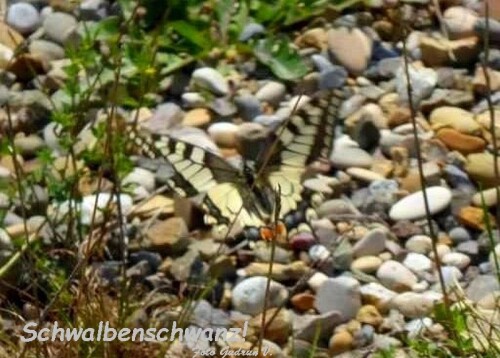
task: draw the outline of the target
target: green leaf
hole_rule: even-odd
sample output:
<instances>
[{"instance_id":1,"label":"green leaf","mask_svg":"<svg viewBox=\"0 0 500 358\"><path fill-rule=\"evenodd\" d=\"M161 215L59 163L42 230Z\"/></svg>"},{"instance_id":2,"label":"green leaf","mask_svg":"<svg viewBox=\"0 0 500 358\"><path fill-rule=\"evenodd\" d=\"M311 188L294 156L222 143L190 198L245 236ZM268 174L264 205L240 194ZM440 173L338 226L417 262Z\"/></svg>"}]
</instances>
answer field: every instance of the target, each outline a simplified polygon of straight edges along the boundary
<instances>
[{"instance_id":1,"label":"green leaf","mask_svg":"<svg viewBox=\"0 0 500 358\"><path fill-rule=\"evenodd\" d=\"M297 52L290 47L288 39L275 39L269 38L265 39L259 40L254 48L254 54L258 60L270 68L275 75L280 78L286 80L293 80L304 76L309 70Z\"/></svg>"},{"instance_id":2,"label":"green leaf","mask_svg":"<svg viewBox=\"0 0 500 358\"><path fill-rule=\"evenodd\" d=\"M217 15L219 26L220 33L225 41L227 38L227 34L231 19L234 6L233 5L233 0L216 0L215 11Z\"/></svg>"},{"instance_id":3,"label":"green leaf","mask_svg":"<svg viewBox=\"0 0 500 358\"><path fill-rule=\"evenodd\" d=\"M118 39L120 28L120 20L117 16L113 16L105 19L96 24L93 30L96 34L98 40L109 41L114 41Z\"/></svg>"},{"instance_id":4,"label":"green leaf","mask_svg":"<svg viewBox=\"0 0 500 358\"><path fill-rule=\"evenodd\" d=\"M211 47L211 43L210 38L196 27L185 21L175 21L170 24L171 28L184 38L190 42L203 49Z\"/></svg>"}]
</instances>

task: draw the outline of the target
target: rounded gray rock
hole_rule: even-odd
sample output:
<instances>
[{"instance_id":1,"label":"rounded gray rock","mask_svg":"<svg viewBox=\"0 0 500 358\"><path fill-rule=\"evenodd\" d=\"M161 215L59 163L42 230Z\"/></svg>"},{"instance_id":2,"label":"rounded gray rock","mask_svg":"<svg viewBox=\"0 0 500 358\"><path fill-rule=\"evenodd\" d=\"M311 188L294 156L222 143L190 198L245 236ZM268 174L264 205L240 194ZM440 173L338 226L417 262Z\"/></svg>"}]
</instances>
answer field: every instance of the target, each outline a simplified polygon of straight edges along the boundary
<instances>
[{"instance_id":1,"label":"rounded gray rock","mask_svg":"<svg viewBox=\"0 0 500 358\"><path fill-rule=\"evenodd\" d=\"M43 28L47 37L51 40L62 45L64 45L71 42L75 42L78 38L77 31L76 33L77 25L77 20L72 15L60 12L55 12L47 15L43 23Z\"/></svg>"},{"instance_id":2,"label":"rounded gray rock","mask_svg":"<svg viewBox=\"0 0 500 358\"><path fill-rule=\"evenodd\" d=\"M341 313L344 319L347 320L354 318L361 307L361 300L360 285L358 281L351 277L341 276L334 278L330 278L321 285L317 293L315 304L317 310L322 314L334 311Z\"/></svg>"},{"instance_id":3,"label":"rounded gray rock","mask_svg":"<svg viewBox=\"0 0 500 358\"><path fill-rule=\"evenodd\" d=\"M20 2L11 5L7 12L6 18L6 22L16 30L23 34L29 34L35 31L39 27L40 23L40 16L38 11L33 5L29 3Z\"/></svg>"},{"instance_id":4,"label":"rounded gray rock","mask_svg":"<svg viewBox=\"0 0 500 358\"><path fill-rule=\"evenodd\" d=\"M212 68L208 67L204 67L198 69L193 72L192 77L193 82L201 87L206 89L217 95L223 96L229 94L229 87L227 82L225 78L216 70Z\"/></svg>"},{"instance_id":5,"label":"rounded gray rock","mask_svg":"<svg viewBox=\"0 0 500 358\"><path fill-rule=\"evenodd\" d=\"M353 167L370 168L373 162L372 156L361 148L353 147L349 147L344 147L336 148L332 153L330 157L333 166L337 168L342 169Z\"/></svg>"},{"instance_id":6,"label":"rounded gray rock","mask_svg":"<svg viewBox=\"0 0 500 358\"><path fill-rule=\"evenodd\" d=\"M264 308L264 302L267 282L268 278L264 276L256 276L244 280L235 286L232 292L232 304L234 309L245 314L256 315L262 312ZM288 291L283 285L275 281L271 281L268 297L269 301L266 307L269 308L280 306L288 297Z\"/></svg>"}]
</instances>

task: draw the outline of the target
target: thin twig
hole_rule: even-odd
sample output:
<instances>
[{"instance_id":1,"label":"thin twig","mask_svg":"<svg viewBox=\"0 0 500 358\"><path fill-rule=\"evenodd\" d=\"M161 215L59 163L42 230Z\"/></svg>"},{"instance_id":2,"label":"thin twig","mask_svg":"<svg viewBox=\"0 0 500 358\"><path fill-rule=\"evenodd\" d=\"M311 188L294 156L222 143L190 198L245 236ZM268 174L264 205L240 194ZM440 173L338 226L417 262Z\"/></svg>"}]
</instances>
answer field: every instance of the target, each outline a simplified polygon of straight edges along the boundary
<instances>
[{"instance_id":1,"label":"thin twig","mask_svg":"<svg viewBox=\"0 0 500 358\"><path fill-rule=\"evenodd\" d=\"M414 139L415 143L419 177L422 189L425 210L427 222L429 229L429 234L432 240L432 250L434 255L434 259L438 268L438 276L444 299L445 306L449 315L450 312L450 304L448 295L446 289L445 281L441 269L441 261L437 249L437 237L434 231L429 204L429 200L426 189L426 180L423 169L423 161L421 151L420 140L418 135L418 131L416 117L416 113L413 101L412 88L409 65L406 39L407 33L406 29L404 29L403 44L403 53L404 67L407 85L406 87L408 98L408 102L410 109Z\"/></svg>"}]
</instances>

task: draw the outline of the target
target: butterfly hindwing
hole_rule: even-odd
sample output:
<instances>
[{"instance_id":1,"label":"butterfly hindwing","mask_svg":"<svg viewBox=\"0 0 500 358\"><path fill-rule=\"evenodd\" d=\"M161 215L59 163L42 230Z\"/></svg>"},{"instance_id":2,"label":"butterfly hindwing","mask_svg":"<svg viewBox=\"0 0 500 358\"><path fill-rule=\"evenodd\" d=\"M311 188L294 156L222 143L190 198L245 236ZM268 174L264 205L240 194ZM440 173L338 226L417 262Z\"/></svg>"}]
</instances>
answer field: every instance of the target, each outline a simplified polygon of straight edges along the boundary
<instances>
[{"instance_id":1,"label":"butterfly hindwing","mask_svg":"<svg viewBox=\"0 0 500 358\"><path fill-rule=\"evenodd\" d=\"M276 189L278 184L281 186L281 217L296 209L298 202L302 199L301 194L302 190L301 179L307 165L321 157L328 157L333 143L335 122L338 109L345 95L342 90L329 91L327 96L317 97L311 102L303 106L297 113L292 115L278 130L278 142L276 148L269 157L267 162L272 165L266 164L265 159L258 165L264 167L262 171L272 189Z\"/></svg>"}]
</instances>

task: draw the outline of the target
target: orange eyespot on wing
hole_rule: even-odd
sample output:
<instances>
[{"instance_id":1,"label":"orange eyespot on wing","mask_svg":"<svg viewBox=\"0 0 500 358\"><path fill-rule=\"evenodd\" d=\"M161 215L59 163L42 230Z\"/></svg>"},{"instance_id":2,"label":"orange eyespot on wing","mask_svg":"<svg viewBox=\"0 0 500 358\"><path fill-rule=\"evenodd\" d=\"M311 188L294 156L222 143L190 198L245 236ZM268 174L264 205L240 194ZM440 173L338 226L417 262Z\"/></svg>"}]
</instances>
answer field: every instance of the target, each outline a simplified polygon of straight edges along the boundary
<instances>
[{"instance_id":1,"label":"orange eyespot on wing","mask_svg":"<svg viewBox=\"0 0 500 358\"><path fill-rule=\"evenodd\" d=\"M260 228L260 239L271 242L272 241L283 243L287 242L287 229L285 225L282 221L278 221L277 225L273 224L269 226L265 226Z\"/></svg>"}]
</instances>

